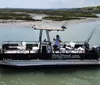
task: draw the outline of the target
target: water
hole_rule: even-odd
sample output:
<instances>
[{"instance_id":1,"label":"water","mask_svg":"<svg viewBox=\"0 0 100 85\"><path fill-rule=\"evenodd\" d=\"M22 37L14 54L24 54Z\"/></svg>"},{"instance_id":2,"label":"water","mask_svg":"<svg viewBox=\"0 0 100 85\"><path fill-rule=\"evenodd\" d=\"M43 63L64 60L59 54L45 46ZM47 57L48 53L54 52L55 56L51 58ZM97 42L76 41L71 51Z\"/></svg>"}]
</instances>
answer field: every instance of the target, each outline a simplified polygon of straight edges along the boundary
<instances>
[{"instance_id":1,"label":"water","mask_svg":"<svg viewBox=\"0 0 100 85\"><path fill-rule=\"evenodd\" d=\"M35 41L36 40L38 35L36 34L38 34L37 31L32 30L34 29L26 28L16 28L12 27L14 28L0 28L0 43L2 43L4 41Z\"/></svg>"},{"instance_id":2,"label":"water","mask_svg":"<svg viewBox=\"0 0 100 85\"><path fill-rule=\"evenodd\" d=\"M100 43L100 38L99 40L100 33L100 29L99 31L100 27L100 21L94 21L96 22L91 21L93 22L79 23L74 24L70 25L67 25L67 29L66 30L62 32L63 31L59 32L50 32L50 37L52 42L53 38L55 38L56 35L59 34L63 42L64 41L81 41L83 42L88 39L88 38L92 31L95 27L97 28L89 43L93 45L99 45ZM3 41L38 41L39 39L39 31L35 30L34 30L31 28L23 28L9 27L11 28L4 27L0 27L0 43L1 45ZM43 39L47 38L46 37L45 34L44 33ZM55 24L58 25L60 24Z\"/></svg>"},{"instance_id":3,"label":"water","mask_svg":"<svg viewBox=\"0 0 100 85\"><path fill-rule=\"evenodd\" d=\"M100 17L100 14L96 14L96 16Z\"/></svg>"},{"instance_id":4,"label":"water","mask_svg":"<svg viewBox=\"0 0 100 85\"><path fill-rule=\"evenodd\" d=\"M100 68L94 67L95 68L91 67L77 68L73 68L73 67L71 68L68 67L64 68L47 68L43 69L45 68L38 69L40 68L36 69L1 69L0 74L0 85L99 85L100 81L100 74L99 72Z\"/></svg>"},{"instance_id":5,"label":"water","mask_svg":"<svg viewBox=\"0 0 100 85\"><path fill-rule=\"evenodd\" d=\"M99 85L100 83L100 68L98 67L86 67L82 68L74 67L75 68L71 67L72 68L67 67L63 68L59 67L59 68L45 68L22 69L8 69L10 68L5 69L1 68L0 71L0 85ZM63 42L64 41L85 41L88 37L89 35L96 26L97 28L97 29L94 34L92 38L89 43L95 45L99 45L100 43L100 38L99 40L100 33L99 29L100 29L98 23L99 25L100 21L97 21L93 22L87 22L69 25L67 25L67 30L66 30L63 32L50 32L51 39L57 35L55 34L59 34ZM2 43L4 41L18 41L34 41L38 40L38 35L39 31L34 31L33 29L27 28L18 28L14 27L10 28L4 27L0 27L0 43ZM44 37L45 39L45 34Z\"/></svg>"}]
</instances>

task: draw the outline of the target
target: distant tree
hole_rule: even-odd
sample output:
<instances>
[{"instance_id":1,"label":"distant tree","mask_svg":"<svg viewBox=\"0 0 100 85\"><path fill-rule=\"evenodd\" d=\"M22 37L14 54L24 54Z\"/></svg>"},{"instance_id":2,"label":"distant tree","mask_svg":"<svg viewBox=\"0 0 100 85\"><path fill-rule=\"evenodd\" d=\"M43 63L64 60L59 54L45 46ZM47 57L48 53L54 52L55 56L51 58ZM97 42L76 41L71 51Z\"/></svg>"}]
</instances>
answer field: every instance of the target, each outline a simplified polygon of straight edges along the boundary
<instances>
[{"instance_id":1,"label":"distant tree","mask_svg":"<svg viewBox=\"0 0 100 85\"><path fill-rule=\"evenodd\" d=\"M100 9L100 6L97 6L98 9Z\"/></svg>"}]
</instances>

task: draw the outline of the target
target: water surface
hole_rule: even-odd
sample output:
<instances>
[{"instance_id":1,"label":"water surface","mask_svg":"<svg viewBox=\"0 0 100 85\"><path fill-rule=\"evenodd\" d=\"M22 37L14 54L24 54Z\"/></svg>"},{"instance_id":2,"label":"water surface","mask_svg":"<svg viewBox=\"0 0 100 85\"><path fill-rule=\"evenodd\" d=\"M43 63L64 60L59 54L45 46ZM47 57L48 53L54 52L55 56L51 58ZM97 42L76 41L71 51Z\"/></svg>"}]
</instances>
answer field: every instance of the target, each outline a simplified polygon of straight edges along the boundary
<instances>
[{"instance_id":1,"label":"water surface","mask_svg":"<svg viewBox=\"0 0 100 85\"><path fill-rule=\"evenodd\" d=\"M100 29L99 31L100 27L100 21L93 21L95 22L91 21L93 22L75 23L77 24L67 25L66 24L67 28L65 31L57 32L50 32L50 37L52 42L53 38L55 38L56 35L59 34L63 42L64 41L83 41L83 42L88 39L89 36L94 28L96 27L96 30L91 39L89 43L93 45L99 45L100 43L100 38L99 40L100 33ZM39 39L39 31L35 30L31 28L23 28L9 27L11 28L4 27L0 27L0 43L2 43L4 41L38 41ZM44 33L43 39L47 38L46 37L46 36ZM57 27L59 24L56 24Z\"/></svg>"},{"instance_id":2,"label":"water surface","mask_svg":"<svg viewBox=\"0 0 100 85\"><path fill-rule=\"evenodd\" d=\"M47 68L43 69L45 68L31 69L1 69L0 74L0 85L99 85L100 81L100 68L96 67L92 67L76 68L78 67L72 68L74 67L70 68L66 67L67 68L62 68L58 67L60 68Z\"/></svg>"}]
</instances>

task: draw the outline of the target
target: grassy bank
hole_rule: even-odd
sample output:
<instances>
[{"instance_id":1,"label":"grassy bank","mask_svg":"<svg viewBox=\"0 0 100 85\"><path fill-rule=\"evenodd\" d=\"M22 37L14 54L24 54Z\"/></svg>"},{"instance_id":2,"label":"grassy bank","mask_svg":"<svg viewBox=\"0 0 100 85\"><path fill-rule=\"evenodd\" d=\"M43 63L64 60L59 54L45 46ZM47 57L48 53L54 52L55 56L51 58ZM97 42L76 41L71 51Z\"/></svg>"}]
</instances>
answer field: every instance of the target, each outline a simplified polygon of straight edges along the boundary
<instances>
[{"instance_id":1,"label":"grassy bank","mask_svg":"<svg viewBox=\"0 0 100 85\"><path fill-rule=\"evenodd\" d=\"M53 12L49 14L49 16L43 18L46 19L57 21L68 20L76 19L80 19L88 17L98 18L97 17L95 14L91 13L89 13L85 12L87 13L80 12L82 13L78 12L76 12L78 13L74 12L60 11L56 12L52 11Z\"/></svg>"},{"instance_id":2,"label":"grassy bank","mask_svg":"<svg viewBox=\"0 0 100 85\"><path fill-rule=\"evenodd\" d=\"M26 13L20 13L20 14L9 12L0 12L0 19L9 20L9 19L14 20L25 20L32 21L33 20L34 22L34 19L31 19L33 18Z\"/></svg>"},{"instance_id":3,"label":"grassy bank","mask_svg":"<svg viewBox=\"0 0 100 85\"><path fill-rule=\"evenodd\" d=\"M25 20L34 21L36 20L32 18L29 14L29 13L38 14L44 14L49 15L43 18L44 19L58 21L69 20L76 19L80 19L88 17L92 17L97 18L97 16L91 12L86 11L86 13L83 9L83 12L81 8L81 10L79 9L61 9L57 10L59 9L53 10L54 9L46 10L40 10L26 9L0 9L0 19L9 20L7 19L18 20Z\"/></svg>"}]
</instances>

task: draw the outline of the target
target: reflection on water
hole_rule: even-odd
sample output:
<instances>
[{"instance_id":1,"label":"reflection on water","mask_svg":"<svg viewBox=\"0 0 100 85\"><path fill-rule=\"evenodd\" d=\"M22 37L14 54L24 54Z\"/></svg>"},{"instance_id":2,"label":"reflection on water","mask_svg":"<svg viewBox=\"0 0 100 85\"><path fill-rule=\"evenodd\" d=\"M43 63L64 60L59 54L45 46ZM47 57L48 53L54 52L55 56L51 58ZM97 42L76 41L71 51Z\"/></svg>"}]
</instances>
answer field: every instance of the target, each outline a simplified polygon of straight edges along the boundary
<instances>
[{"instance_id":1,"label":"reflection on water","mask_svg":"<svg viewBox=\"0 0 100 85\"><path fill-rule=\"evenodd\" d=\"M82 68L72 67L68 68L70 67L63 68L59 67L60 68L53 68L49 67L51 68L40 68L36 69L38 68L33 69L35 68L29 69L1 69L0 76L0 85L99 85L100 81L99 82L100 78L100 74L99 72L100 68L96 67L92 68L94 67L86 67Z\"/></svg>"}]
</instances>

